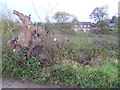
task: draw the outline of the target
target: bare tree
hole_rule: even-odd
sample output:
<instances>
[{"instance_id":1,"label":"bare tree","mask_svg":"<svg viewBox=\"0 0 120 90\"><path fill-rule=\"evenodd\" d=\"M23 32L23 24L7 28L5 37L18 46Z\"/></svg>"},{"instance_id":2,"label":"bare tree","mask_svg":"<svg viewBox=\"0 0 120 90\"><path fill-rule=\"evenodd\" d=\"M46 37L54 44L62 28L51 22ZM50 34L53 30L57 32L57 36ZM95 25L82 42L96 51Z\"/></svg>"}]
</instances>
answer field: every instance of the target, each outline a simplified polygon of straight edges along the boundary
<instances>
[{"instance_id":1,"label":"bare tree","mask_svg":"<svg viewBox=\"0 0 120 90\"><path fill-rule=\"evenodd\" d=\"M44 23L49 22L50 16L52 12L56 7L57 5L58 7L58 4L52 5L52 6L51 8L49 1L48 4L47 8L43 7L45 12L45 17L43 22L46 22ZM37 11L34 3L33 0L32 1L32 2L34 9L35 12L40 21L41 23L42 21Z\"/></svg>"},{"instance_id":2,"label":"bare tree","mask_svg":"<svg viewBox=\"0 0 120 90\"><path fill-rule=\"evenodd\" d=\"M40 21L41 23L42 21L40 17L39 14L38 14L34 4L33 0L32 1L32 2L34 9L35 12Z\"/></svg>"},{"instance_id":3,"label":"bare tree","mask_svg":"<svg viewBox=\"0 0 120 90\"><path fill-rule=\"evenodd\" d=\"M50 17L52 12L57 6L59 4L55 4L55 6L51 7L49 2L48 5L47 9L44 8L44 9L46 13L44 22L49 22Z\"/></svg>"}]
</instances>

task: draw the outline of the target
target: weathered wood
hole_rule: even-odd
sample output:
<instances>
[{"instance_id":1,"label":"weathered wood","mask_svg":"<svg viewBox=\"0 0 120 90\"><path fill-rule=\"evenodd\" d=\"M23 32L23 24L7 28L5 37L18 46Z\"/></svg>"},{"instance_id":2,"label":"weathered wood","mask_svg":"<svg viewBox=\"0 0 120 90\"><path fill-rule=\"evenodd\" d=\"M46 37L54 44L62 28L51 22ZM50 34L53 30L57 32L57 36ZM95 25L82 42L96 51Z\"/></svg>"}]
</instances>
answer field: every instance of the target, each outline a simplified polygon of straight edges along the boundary
<instances>
[{"instance_id":1,"label":"weathered wood","mask_svg":"<svg viewBox=\"0 0 120 90\"><path fill-rule=\"evenodd\" d=\"M26 27L27 26L32 25L32 21L30 20L31 18L30 17L31 15L28 16L24 15L21 13L15 10L14 9L13 14L16 14L23 23Z\"/></svg>"},{"instance_id":2,"label":"weathered wood","mask_svg":"<svg viewBox=\"0 0 120 90\"><path fill-rule=\"evenodd\" d=\"M40 38L34 37L33 36L32 41L30 47L27 53L27 57L30 58L30 54L32 50L35 46L40 45L41 47L42 43L42 40Z\"/></svg>"},{"instance_id":3,"label":"weathered wood","mask_svg":"<svg viewBox=\"0 0 120 90\"><path fill-rule=\"evenodd\" d=\"M34 26L32 24L31 18L30 16L32 15L27 16L15 10L14 9L13 14L17 15L22 22L23 23L19 23L19 27L20 33L19 32L18 36L14 37L10 40L9 39L8 44L13 51L15 51L26 48L28 49L27 53L27 57L30 58L32 50L33 51L38 52L43 52L41 51L36 50L35 46L36 47L39 47L44 46L43 43L44 45L42 37L48 33L48 30L44 30L46 29L44 27L40 27ZM37 56L39 59L43 59L42 55L41 58L40 58ZM36 32L36 34L32 34L35 32ZM39 50L41 50L40 48Z\"/></svg>"},{"instance_id":4,"label":"weathered wood","mask_svg":"<svg viewBox=\"0 0 120 90\"><path fill-rule=\"evenodd\" d=\"M32 21L29 19L31 19L30 16L32 15L27 16L15 10L14 9L13 14L17 15L22 22L20 25L20 34L19 32L17 43L19 43L20 44L22 48L27 47L31 46L30 45L31 40L32 42L32 36L33 38L32 33L33 31L37 30L37 27L32 25Z\"/></svg>"},{"instance_id":5,"label":"weathered wood","mask_svg":"<svg viewBox=\"0 0 120 90\"><path fill-rule=\"evenodd\" d=\"M18 36L17 44L18 42L20 44L22 48L27 47L29 47L31 39L32 39L32 34L30 30L23 30L23 32L22 30Z\"/></svg>"}]
</instances>

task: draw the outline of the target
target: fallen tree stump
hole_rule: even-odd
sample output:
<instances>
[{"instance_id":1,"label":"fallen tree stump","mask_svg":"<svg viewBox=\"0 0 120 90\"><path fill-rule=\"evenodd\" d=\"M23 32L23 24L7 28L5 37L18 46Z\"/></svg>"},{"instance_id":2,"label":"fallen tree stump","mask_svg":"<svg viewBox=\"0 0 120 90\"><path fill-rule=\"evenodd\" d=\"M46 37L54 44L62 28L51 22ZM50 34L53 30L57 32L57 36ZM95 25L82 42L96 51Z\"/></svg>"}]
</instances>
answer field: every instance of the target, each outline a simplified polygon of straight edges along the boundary
<instances>
[{"instance_id":1,"label":"fallen tree stump","mask_svg":"<svg viewBox=\"0 0 120 90\"><path fill-rule=\"evenodd\" d=\"M34 52L39 53L35 55L39 55L34 57L36 57L41 60L41 59L45 59L42 57L42 56L46 56L47 55L42 55L41 57L39 57L40 51L38 51L42 49L35 49L39 47L40 48L42 48L43 44L43 40L38 36L41 35L46 35L48 32L49 31L44 29L46 28L42 27L42 28L35 26L33 26L31 19L30 21L31 17L30 16L32 15L27 16L15 10L14 9L13 14L14 14L18 16L22 23L19 23L19 27L20 33L19 32L18 36L12 36L14 37L10 40L8 42L9 47L15 52L20 50L23 49L27 48L28 49L27 54L27 58L30 58L31 54L32 56L31 52ZM36 32L36 35L33 35L34 32Z\"/></svg>"}]
</instances>

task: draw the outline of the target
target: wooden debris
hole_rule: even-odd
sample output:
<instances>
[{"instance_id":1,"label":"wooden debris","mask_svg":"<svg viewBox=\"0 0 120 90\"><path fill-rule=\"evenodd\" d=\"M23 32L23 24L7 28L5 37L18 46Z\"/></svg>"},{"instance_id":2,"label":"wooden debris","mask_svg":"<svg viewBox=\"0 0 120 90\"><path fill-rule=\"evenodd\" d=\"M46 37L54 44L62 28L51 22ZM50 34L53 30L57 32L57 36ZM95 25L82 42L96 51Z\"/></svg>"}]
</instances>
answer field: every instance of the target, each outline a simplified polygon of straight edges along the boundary
<instances>
[{"instance_id":1,"label":"wooden debris","mask_svg":"<svg viewBox=\"0 0 120 90\"><path fill-rule=\"evenodd\" d=\"M36 26L34 26L32 25L32 21L29 19L31 19L31 15L28 16L23 14L24 13L17 12L19 11L14 10L13 13L14 14L18 16L22 23L19 24L20 30L20 34L19 32L18 36L14 37L10 40L8 42L8 46L9 44L10 48L14 49L12 50L15 51L26 48L28 49L27 56L29 58L30 58L30 54L33 49L37 46L38 46L42 45L42 41L44 41L40 38L39 37L39 35L46 35L48 33L47 29L46 31L44 27L41 28ZM33 35L33 32L36 32L36 34L40 34L37 36L38 35ZM20 49L17 48L19 47Z\"/></svg>"}]
</instances>

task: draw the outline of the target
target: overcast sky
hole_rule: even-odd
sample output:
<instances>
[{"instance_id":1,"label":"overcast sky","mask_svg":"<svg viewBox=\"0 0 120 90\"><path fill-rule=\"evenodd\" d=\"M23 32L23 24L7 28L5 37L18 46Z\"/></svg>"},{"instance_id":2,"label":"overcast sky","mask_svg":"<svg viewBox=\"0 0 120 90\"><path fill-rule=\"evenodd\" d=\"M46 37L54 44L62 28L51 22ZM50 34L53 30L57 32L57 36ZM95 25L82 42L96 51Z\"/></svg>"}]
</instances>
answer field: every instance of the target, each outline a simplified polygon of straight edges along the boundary
<instances>
[{"instance_id":1,"label":"overcast sky","mask_svg":"<svg viewBox=\"0 0 120 90\"><path fill-rule=\"evenodd\" d=\"M108 12L110 19L113 15L117 15L118 11L118 4L119 0L0 0L0 2L7 4L7 8L12 10L16 10L23 13L27 15L31 14L32 15L31 18L33 22L38 21L40 21L37 16L34 9L32 1L33 1L37 12L42 20L43 22L46 15L46 13L50 11L49 16L53 16L54 13L58 11L64 11L74 15L78 18L79 21L92 21L89 18L89 16L92 12L94 8L106 5L108 6ZM49 10L53 8L52 12Z\"/></svg>"}]
</instances>

